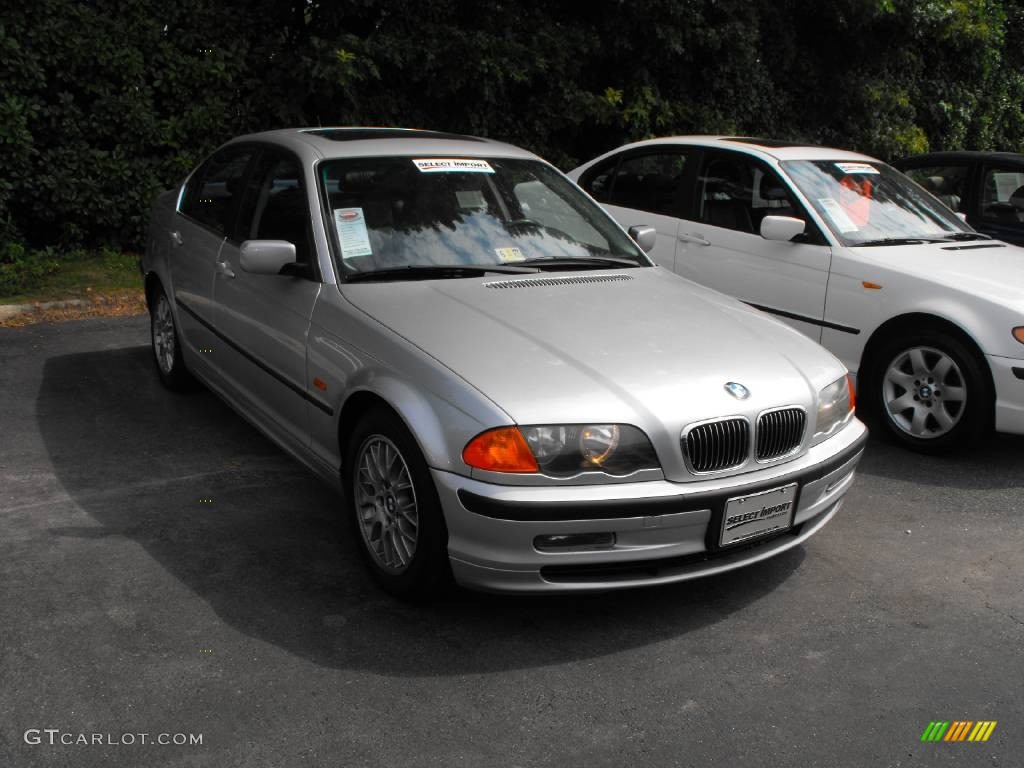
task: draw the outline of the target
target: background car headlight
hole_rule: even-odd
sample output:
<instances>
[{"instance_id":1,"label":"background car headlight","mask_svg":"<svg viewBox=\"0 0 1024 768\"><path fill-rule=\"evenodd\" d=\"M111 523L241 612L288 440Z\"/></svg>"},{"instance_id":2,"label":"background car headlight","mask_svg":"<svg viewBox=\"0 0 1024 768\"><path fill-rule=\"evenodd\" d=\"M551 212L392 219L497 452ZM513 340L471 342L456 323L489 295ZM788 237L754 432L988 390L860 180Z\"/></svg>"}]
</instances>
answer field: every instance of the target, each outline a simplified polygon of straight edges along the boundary
<instances>
[{"instance_id":1,"label":"background car headlight","mask_svg":"<svg viewBox=\"0 0 1024 768\"><path fill-rule=\"evenodd\" d=\"M815 432L815 438L820 439L826 437L836 431L850 419L854 411L855 405L855 396L851 377L847 374L820 391L818 398L818 405Z\"/></svg>"},{"instance_id":2,"label":"background car headlight","mask_svg":"<svg viewBox=\"0 0 1024 768\"><path fill-rule=\"evenodd\" d=\"M543 425L499 428L485 432L470 441L463 452L463 458L470 466L491 471L512 472L541 472L548 475L564 477L588 471L599 471L618 476L630 474L641 469L659 468L660 464L648 438L641 430L630 425L604 424L582 425ZM519 456L517 435L529 453L525 456ZM501 451L495 451L494 446L501 446Z\"/></svg>"}]
</instances>

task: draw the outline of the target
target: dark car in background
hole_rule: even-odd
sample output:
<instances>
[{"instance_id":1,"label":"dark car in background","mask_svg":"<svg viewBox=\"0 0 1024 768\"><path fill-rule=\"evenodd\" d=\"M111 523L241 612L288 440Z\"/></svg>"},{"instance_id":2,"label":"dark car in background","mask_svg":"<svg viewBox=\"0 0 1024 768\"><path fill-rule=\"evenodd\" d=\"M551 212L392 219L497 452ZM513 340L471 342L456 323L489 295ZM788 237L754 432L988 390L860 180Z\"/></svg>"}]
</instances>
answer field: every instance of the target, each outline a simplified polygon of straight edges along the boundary
<instances>
[{"instance_id":1,"label":"dark car in background","mask_svg":"<svg viewBox=\"0 0 1024 768\"><path fill-rule=\"evenodd\" d=\"M1003 241L1024 246L1024 154L1004 152L980 152L958 151L929 153L905 158L892 164L941 200L953 210L964 215L968 223L978 231Z\"/></svg>"}]
</instances>

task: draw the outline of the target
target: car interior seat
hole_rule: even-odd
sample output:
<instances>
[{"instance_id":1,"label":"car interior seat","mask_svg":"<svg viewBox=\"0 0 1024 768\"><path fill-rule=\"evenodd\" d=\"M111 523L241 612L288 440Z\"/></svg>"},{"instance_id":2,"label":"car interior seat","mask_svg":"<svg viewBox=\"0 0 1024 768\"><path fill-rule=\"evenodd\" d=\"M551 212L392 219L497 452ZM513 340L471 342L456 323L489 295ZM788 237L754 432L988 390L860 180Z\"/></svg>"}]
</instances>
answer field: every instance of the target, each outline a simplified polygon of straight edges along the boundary
<instances>
[{"instance_id":1,"label":"car interior seat","mask_svg":"<svg viewBox=\"0 0 1024 768\"><path fill-rule=\"evenodd\" d=\"M309 253L308 208L303 190L293 186L271 194L268 199L260 217L255 235L256 239L276 239L285 240L294 244L296 248L296 261L307 262Z\"/></svg>"},{"instance_id":2,"label":"car interior seat","mask_svg":"<svg viewBox=\"0 0 1024 768\"><path fill-rule=\"evenodd\" d=\"M947 177L939 176L932 176L925 178L923 186L944 204L953 211L957 211L961 210L962 199L959 193L960 179L952 176Z\"/></svg>"},{"instance_id":3,"label":"car interior seat","mask_svg":"<svg viewBox=\"0 0 1024 768\"><path fill-rule=\"evenodd\" d=\"M1009 199L1009 203L1014 206L1017 212L1017 220L1024 223L1024 186L1021 186L1013 192Z\"/></svg>"},{"instance_id":4,"label":"car interior seat","mask_svg":"<svg viewBox=\"0 0 1024 768\"><path fill-rule=\"evenodd\" d=\"M702 213L701 220L713 226L748 232L755 232L751 215L752 204L751 195L752 191L741 183L736 169L729 164L720 163L713 166L705 180L702 204Z\"/></svg>"},{"instance_id":5,"label":"car interior seat","mask_svg":"<svg viewBox=\"0 0 1024 768\"><path fill-rule=\"evenodd\" d=\"M802 218L797 208L793 205L791 197L784 187L779 184L777 180L770 177L766 174L761 179L758 194L761 199L767 203L767 207L756 208L756 220L752 222L755 226L755 231L759 231L761 219L769 215Z\"/></svg>"}]
</instances>

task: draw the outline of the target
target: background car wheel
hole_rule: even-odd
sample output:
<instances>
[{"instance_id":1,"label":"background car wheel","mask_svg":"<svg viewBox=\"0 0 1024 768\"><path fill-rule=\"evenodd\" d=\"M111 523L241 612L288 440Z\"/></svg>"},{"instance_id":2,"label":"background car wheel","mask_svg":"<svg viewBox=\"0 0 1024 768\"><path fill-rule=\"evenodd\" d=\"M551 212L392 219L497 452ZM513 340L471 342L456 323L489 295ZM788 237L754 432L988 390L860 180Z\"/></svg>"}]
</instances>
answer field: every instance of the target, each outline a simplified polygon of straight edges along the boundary
<instances>
[{"instance_id":1,"label":"background car wheel","mask_svg":"<svg viewBox=\"0 0 1024 768\"><path fill-rule=\"evenodd\" d=\"M162 287L157 286L151 304L151 339L156 367L162 383L173 391L185 391L195 388L195 381L185 366L182 354L180 340L169 301Z\"/></svg>"},{"instance_id":2,"label":"background car wheel","mask_svg":"<svg viewBox=\"0 0 1024 768\"><path fill-rule=\"evenodd\" d=\"M888 342L876 353L869 380L871 413L899 443L916 450L929 453L945 452L967 446L979 437L989 426L992 412L992 396L990 383L975 353L962 341L951 334L936 330L901 336Z\"/></svg>"},{"instance_id":3,"label":"background car wheel","mask_svg":"<svg viewBox=\"0 0 1024 768\"><path fill-rule=\"evenodd\" d=\"M383 409L372 411L362 418L351 436L346 454L345 489L358 542L375 580L391 593L403 599L419 599L439 594L451 583L451 574L447 551L447 531L436 490L427 465L413 436L398 417Z\"/></svg>"}]
</instances>

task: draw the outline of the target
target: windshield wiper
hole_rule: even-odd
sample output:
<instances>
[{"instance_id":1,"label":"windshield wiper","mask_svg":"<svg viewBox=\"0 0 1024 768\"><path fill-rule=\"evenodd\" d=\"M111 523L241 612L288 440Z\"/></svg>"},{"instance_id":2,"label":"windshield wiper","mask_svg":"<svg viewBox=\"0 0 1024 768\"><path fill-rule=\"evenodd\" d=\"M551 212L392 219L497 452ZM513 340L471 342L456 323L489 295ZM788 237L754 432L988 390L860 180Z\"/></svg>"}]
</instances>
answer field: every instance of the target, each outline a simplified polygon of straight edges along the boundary
<instances>
[{"instance_id":1,"label":"windshield wiper","mask_svg":"<svg viewBox=\"0 0 1024 768\"><path fill-rule=\"evenodd\" d=\"M990 240L994 238L980 233L972 232L959 232L944 236L946 240L957 241L984 240Z\"/></svg>"},{"instance_id":2,"label":"windshield wiper","mask_svg":"<svg viewBox=\"0 0 1024 768\"><path fill-rule=\"evenodd\" d=\"M522 263L534 265L540 270L564 268L588 267L598 269L613 267L638 267L642 265L636 261L627 258L609 257L551 257L549 258L541 258L529 259Z\"/></svg>"},{"instance_id":3,"label":"windshield wiper","mask_svg":"<svg viewBox=\"0 0 1024 768\"><path fill-rule=\"evenodd\" d=\"M345 277L345 282L433 279L451 279L478 276L490 273L517 274L522 273L537 273L539 269L528 267L501 265L409 265L401 267L385 268L363 272L351 273Z\"/></svg>"},{"instance_id":4,"label":"windshield wiper","mask_svg":"<svg viewBox=\"0 0 1024 768\"><path fill-rule=\"evenodd\" d=\"M927 243L936 243L947 242L943 239L939 239L920 237L889 237L857 242L850 245L855 247L862 246L876 246L903 245Z\"/></svg>"}]
</instances>

